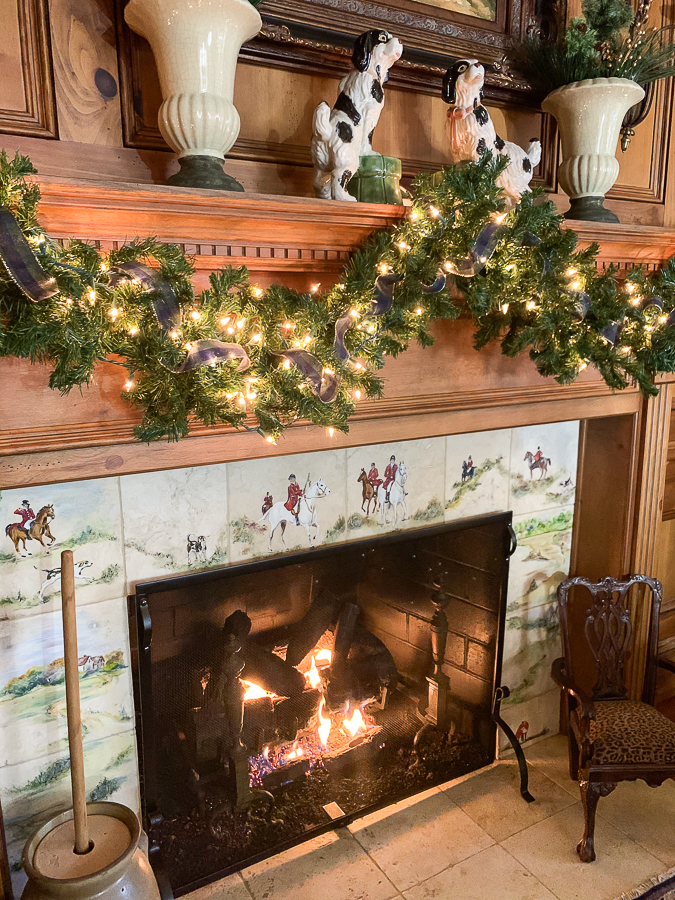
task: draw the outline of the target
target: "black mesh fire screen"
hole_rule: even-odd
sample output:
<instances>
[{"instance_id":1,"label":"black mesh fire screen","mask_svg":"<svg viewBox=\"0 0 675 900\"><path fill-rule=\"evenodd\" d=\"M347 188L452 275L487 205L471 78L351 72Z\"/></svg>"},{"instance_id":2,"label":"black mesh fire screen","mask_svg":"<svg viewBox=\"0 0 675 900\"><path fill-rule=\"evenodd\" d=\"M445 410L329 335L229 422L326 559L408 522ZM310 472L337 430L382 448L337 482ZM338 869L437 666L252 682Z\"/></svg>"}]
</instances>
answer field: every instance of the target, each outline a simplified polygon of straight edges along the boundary
<instances>
[{"instance_id":1,"label":"black mesh fire screen","mask_svg":"<svg viewBox=\"0 0 675 900\"><path fill-rule=\"evenodd\" d=\"M358 816L486 765L495 758L496 736L490 707L500 674L512 515L504 514L264 560L139 585L129 604L136 641L134 652L142 800L153 865L167 877L176 896Z\"/></svg>"}]
</instances>

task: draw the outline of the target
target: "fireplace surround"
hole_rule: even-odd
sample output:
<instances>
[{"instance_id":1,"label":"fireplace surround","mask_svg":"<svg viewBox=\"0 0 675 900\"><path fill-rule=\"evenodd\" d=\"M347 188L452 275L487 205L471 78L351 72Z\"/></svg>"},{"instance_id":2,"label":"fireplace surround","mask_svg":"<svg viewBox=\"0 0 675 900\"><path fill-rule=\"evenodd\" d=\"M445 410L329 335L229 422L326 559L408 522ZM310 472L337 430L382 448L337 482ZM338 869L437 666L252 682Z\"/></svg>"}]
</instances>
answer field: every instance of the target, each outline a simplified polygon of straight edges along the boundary
<instances>
[{"instance_id":1,"label":"fireplace surround","mask_svg":"<svg viewBox=\"0 0 675 900\"><path fill-rule=\"evenodd\" d=\"M501 678L509 558L517 546L510 512L404 532L137 585L130 602L142 803L154 867L167 877L176 896L364 814L493 762L498 747L491 703ZM272 629L266 628L271 609L282 614Z\"/></svg>"}]
</instances>

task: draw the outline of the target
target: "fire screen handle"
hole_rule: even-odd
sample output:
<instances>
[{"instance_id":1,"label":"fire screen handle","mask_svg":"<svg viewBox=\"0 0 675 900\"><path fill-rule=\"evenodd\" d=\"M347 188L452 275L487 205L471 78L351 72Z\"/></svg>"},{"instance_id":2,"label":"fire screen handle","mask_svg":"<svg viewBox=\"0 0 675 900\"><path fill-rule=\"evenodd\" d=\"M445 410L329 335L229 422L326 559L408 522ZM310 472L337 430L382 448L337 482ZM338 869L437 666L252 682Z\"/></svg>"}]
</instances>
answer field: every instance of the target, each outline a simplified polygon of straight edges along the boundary
<instances>
[{"instance_id":1,"label":"fire screen handle","mask_svg":"<svg viewBox=\"0 0 675 900\"><path fill-rule=\"evenodd\" d=\"M515 552L518 546L517 536L513 528L511 523L508 523L507 528L510 540L510 544L508 553L508 557L511 557Z\"/></svg>"},{"instance_id":2,"label":"fire screen handle","mask_svg":"<svg viewBox=\"0 0 675 900\"><path fill-rule=\"evenodd\" d=\"M494 696L492 711L492 717L496 724L502 729L509 740L515 752L519 767L520 773L520 791L521 795L526 802L531 803L535 801L535 799L528 790L529 776L527 764L522 748L518 739L508 724L501 718L500 711L501 701L510 697L510 690L506 685L496 688Z\"/></svg>"}]
</instances>

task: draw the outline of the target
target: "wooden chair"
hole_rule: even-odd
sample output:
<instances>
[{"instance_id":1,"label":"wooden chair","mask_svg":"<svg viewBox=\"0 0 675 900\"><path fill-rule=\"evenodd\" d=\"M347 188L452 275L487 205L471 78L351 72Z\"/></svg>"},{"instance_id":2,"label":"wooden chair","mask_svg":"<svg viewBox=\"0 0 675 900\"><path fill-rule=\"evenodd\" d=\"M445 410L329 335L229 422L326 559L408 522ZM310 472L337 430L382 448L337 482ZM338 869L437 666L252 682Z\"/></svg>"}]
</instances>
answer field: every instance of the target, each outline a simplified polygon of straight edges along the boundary
<instances>
[{"instance_id":1,"label":"wooden chair","mask_svg":"<svg viewBox=\"0 0 675 900\"><path fill-rule=\"evenodd\" d=\"M661 785L665 779L675 778L675 724L653 708L658 664L675 673L675 663L657 659L658 629L662 587L656 579L636 574L623 582L608 578L596 583L581 577L571 578L559 584L558 594L563 656L553 663L551 676L565 693L569 718L569 757L571 778L578 779L585 818L585 830L577 850L583 862L595 861L594 834L596 808L599 798L612 792L620 781L642 779L651 786ZM626 601L629 589L636 585L644 585L645 602L651 602L651 619L642 702L627 699L624 670L632 628ZM578 607L576 593L573 604L568 603L569 591L577 586L591 593L591 605ZM586 642L573 638L570 629L570 619L584 631ZM582 688L585 679L590 684L597 678L591 690ZM576 679L573 659L578 663Z\"/></svg>"}]
</instances>

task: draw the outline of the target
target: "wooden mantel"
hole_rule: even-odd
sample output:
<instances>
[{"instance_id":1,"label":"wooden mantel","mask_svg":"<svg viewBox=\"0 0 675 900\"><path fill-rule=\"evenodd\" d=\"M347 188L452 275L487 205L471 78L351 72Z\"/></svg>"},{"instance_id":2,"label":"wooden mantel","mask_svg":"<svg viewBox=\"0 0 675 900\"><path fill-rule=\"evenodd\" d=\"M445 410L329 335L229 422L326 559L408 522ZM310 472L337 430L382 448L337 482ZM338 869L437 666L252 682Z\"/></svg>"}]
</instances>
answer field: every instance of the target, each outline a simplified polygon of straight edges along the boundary
<instances>
[{"instance_id":1,"label":"wooden mantel","mask_svg":"<svg viewBox=\"0 0 675 900\"><path fill-rule=\"evenodd\" d=\"M322 429L297 425L274 448L256 436L226 428L195 428L192 437L177 444L142 445L133 440L133 427L139 418L120 396L125 370L101 363L91 386L63 397L47 388L47 370L16 359L0 359L0 377L9 388L0 393L0 487L86 478L338 446L503 427L555 420L638 414L642 400L635 389L613 394L592 372L585 372L576 384L565 388L540 377L527 357L507 360L494 345L478 353L472 348L470 320L436 324L437 343L427 351L416 347L385 366L385 400L363 403L353 418L349 436L337 435L331 445ZM157 186L43 178L40 222L53 237L96 241L103 251L137 236L149 234L178 243L195 258L197 288L206 285L209 272L228 264L247 265L261 285L276 281L304 290L320 281L325 288L337 280L349 255L372 231L391 226L405 214L404 208L280 196L226 193ZM675 251L675 233L652 227L574 224L582 245L600 241L599 265L641 263L656 267Z\"/></svg>"}]
</instances>

